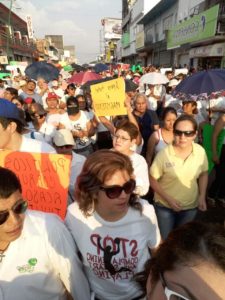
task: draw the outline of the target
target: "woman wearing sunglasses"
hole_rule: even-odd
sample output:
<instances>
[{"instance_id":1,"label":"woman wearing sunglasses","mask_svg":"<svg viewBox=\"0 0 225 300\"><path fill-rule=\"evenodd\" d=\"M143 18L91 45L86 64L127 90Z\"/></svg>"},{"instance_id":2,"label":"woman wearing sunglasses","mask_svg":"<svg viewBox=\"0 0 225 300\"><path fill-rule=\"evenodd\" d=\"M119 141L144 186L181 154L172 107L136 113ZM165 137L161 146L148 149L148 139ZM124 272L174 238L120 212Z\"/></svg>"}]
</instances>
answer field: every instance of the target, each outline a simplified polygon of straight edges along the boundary
<instances>
[{"instance_id":1,"label":"woman wearing sunglasses","mask_svg":"<svg viewBox=\"0 0 225 300\"><path fill-rule=\"evenodd\" d=\"M225 230L223 226L219 225L197 222L191 222L178 228L169 234L169 236L159 247L152 257L146 264L145 271L137 275L137 280L141 285L144 291L147 295L147 300L220 300L225 299L225 291L224 287L225 275Z\"/></svg>"},{"instance_id":2,"label":"woman wearing sunglasses","mask_svg":"<svg viewBox=\"0 0 225 300\"><path fill-rule=\"evenodd\" d=\"M135 273L143 269L145 262L150 256L150 249L157 247L160 241L160 236L154 209L147 201L140 199L134 194L135 184L132 165L130 159L126 156L120 153L107 150L101 150L92 154L88 157L78 178L75 190L75 197L77 201L69 206L66 219L66 223L70 230L81 253L85 271L96 299L105 300L127 300L142 299L140 290L136 283L132 280Z\"/></svg>"},{"instance_id":3,"label":"woman wearing sunglasses","mask_svg":"<svg viewBox=\"0 0 225 300\"><path fill-rule=\"evenodd\" d=\"M181 115L175 122L173 126L174 138L173 143L169 145L158 153L154 160L150 169L150 183L155 193L154 195L155 207L161 233L163 239L166 238L171 230L178 226L193 220L197 212L197 208L203 211L206 210L206 191L208 179L208 163L206 154L203 148L194 142L197 132L197 123L191 116L185 115Z\"/></svg>"}]
</instances>

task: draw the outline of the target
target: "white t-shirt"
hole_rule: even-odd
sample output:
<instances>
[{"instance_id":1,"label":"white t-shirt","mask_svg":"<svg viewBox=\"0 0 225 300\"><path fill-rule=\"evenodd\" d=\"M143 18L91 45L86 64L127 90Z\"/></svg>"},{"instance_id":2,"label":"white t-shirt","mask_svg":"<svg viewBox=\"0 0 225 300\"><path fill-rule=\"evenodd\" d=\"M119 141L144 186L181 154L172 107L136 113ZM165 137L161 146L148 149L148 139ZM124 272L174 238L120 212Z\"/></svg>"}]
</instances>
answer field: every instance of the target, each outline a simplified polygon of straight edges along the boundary
<instances>
[{"instance_id":1,"label":"white t-shirt","mask_svg":"<svg viewBox=\"0 0 225 300\"><path fill-rule=\"evenodd\" d=\"M132 166L133 166L136 183L136 187L135 191L138 195L142 196L147 194L149 189L150 184L149 181L149 172L147 163L144 157L137 153L133 152L133 154L129 156L132 162Z\"/></svg>"},{"instance_id":2,"label":"white t-shirt","mask_svg":"<svg viewBox=\"0 0 225 300\"><path fill-rule=\"evenodd\" d=\"M65 127L67 129L72 130L70 131L77 130L75 131L83 130L87 131L87 124L91 119L89 114L88 113L88 112L80 110L80 117L79 119L74 121L69 118L68 114L63 114L61 117L61 121L60 121ZM75 144L74 149L81 149L86 147L91 144L91 139L88 137L84 137L82 138L75 138Z\"/></svg>"},{"instance_id":3,"label":"white t-shirt","mask_svg":"<svg viewBox=\"0 0 225 300\"><path fill-rule=\"evenodd\" d=\"M90 291L89 286L82 270L82 266L77 254L77 248L70 234L60 219L56 215L35 211L28 211L26 213L23 230L21 236L10 244L8 248L5 252L5 256L0 264L0 299L2 291L4 300L12 300L16 299L21 300L44 300L48 299L55 300L66 300L65 287L75 299L81 299L85 300L90 299Z\"/></svg>"},{"instance_id":4,"label":"white t-shirt","mask_svg":"<svg viewBox=\"0 0 225 300\"><path fill-rule=\"evenodd\" d=\"M31 139L35 139L40 141L45 142L45 138L44 140L43 134L38 131L30 131L28 132L23 134L24 137Z\"/></svg>"},{"instance_id":5,"label":"white t-shirt","mask_svg":"<svg viewBox=\"0 0 225 300\"><path fill-rule=\"evenodd\" d=\"M61 115L61 113L57 113L51 114L48 113L46 117L46 121L47 123L52 125L56 127L57 126L58 126L61 120L62 113Z\"/></svg>"},{"instance_id":6,"label":"white t-shirt","mask_svg":"<svg viewBox=\"0 0 225 300\"><path fill-rule=\"evenodd\" d=\"M54 89L53 87L49 90L52 92L56 94L60 99L64 96L64 92L62 88L60 88Z\"/></svg>"},{"instance_id":7,"label":"white t-shirt","mask_svg":"<svg viewBox=\"0 0 225 300\"><path fill-rule=\"evenodd\" d=\"M153 206L143 199L139 199L143 209L142 215L138 210L130 207L126 215L118 221L112 222L104 221L95 211L90 217L85 217L80 210L76 202L69 206L66 218L66 224L70 230L74 238L80 252L83 258L84 269L92 289L97 298L107 300L127 300L140 296L141 292L138 286L132 279L134 274L143 270L145 262L150 258L149 248L154 248L158 246L160 242L160 235L158 227L157 220Z\"/></svg>"},{"instance_id":8,"label":"white t-shirt","mask_svg":"<svg viewBox=\"0 0 225 300\"><path fill-rule=\"evenodd\" d=\"M52 140L56 132L56 127L50 124L47 124L45 121L41 126L39 130L40 131L36 131L34 127L29 126L29 132L23 134L26 138L38 140L44 142L51 144L52 144Z\"/></svg>"},{"instance_id":9,"label":"white t-shirt","mask_svg":"<svg viewBox=\"0 0 225 300\"><path fill-rule=\"evenodd\" d=\"M41 126L39 130L39 131L43 136L44 139L47 143L52 144L52 141L55 134L57 130L56 127L49 123L48 123L45 121Z\"/></svg>"},{"instance_id":10,"label":"white t-shirt","mask_svg":"<svg viewBox=\"0 0 225 300\"><path fill-rule=\"evenodd\" d=\"M24 136L22 136L22 142L19 151L22 152L39 153L56 153L56 151L52 146L45 142L43 142L39 140L28 138Z\"/></svg>"}]
</instances>

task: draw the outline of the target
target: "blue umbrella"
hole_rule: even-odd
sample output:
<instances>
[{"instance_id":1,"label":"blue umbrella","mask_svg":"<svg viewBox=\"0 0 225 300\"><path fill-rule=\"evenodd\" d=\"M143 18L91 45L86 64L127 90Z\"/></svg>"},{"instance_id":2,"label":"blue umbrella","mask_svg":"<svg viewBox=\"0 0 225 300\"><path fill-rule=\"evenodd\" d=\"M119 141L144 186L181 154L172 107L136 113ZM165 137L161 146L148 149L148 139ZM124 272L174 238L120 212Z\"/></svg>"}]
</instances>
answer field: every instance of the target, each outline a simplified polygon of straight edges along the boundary
<instances>
[{"instance_id":1,"label":"blue umbrella","mask_svg":"<svg viewBox=\"0 0 225 300\"><path fill-rule=\"evenodd\" d=\"M95 65L94 69L96 73L98 73L109 70L109 68L106 64L100 63L99 63Z\"/></svg>"},{"instance_id":2,"label":"blue umbrella","mask_svg":"<svg viewBox=\"0 0 225 300\"><path fill-rule=\"evenodd\" d=\"M211 93L220 91L225 90L225 69L211 69L204 71L198 72L193 75L188 77L181 82L181 83L177 85L175 89L175 93L181 93L195 95L205 94L210 95Z\"/></svg>"},{"instance_id":3,"label":"blue umbrella","mask_svg":"<svg viewBox=\"0 0 225 300\"><path fill-rule=\"evenodd\" d=\"M49 82L50 81L58 78L59 74L59 70L53 65L44 61L39 61L41 62L35 62L31 64L25 69L25 73L30 79L34 79L37 80L38 78L42 78Z\"/></svg>"}]
</instances>

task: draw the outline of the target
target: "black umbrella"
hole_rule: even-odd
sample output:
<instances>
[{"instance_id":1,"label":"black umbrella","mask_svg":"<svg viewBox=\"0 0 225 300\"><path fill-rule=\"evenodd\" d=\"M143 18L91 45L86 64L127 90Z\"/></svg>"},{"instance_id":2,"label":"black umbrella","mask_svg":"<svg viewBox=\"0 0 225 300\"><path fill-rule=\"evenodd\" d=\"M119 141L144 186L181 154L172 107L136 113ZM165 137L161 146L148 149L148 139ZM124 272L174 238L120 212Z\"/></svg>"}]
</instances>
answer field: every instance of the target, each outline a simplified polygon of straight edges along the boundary
<instances>
[{"instance_id":1,"label":"black umbrella","mask_svg":"<svg viewBox=\"0 0 225 300\"><path fill-rule=\"evenodd\" d=\"M136 91L138 87L139 86L132 81L133 80L125 79L125 80L125 92Z\"/></svg>"},{"instance_id":2,"label":"black umbrella","mask_svg":"<svg viewBox=\"0 0 225 300\"><path fill-rule=\"evenodd\" d=\"M27 66L27 67L25 70L25 75L31 79L37 80L38 78L42 78L49 82L50 81L51 81L58 78L59 74L59 70L53 65L44 61L39 61L41 62L35 62Z\"/></svg>"},{"instance_id":3,"label":"black umbrella","mask_svg":"<svg viewBox=\"0 0 225 300\"><path fill-rule=\"evenodd\" d=\"M109 81L115 79L111 77L107 77L105 78L99 79L86 82L81 88L84 90L87 90L85 91L90 92L90 86L96 84L101 83L107 81Z\"/></svg>"},{"instance_id":4,"label":"black umbrella","mask_svg":"<svg viewBox=\"0 0 225 300\"><path fill-rule=\"evenodd\" d=\"M86 69L87 69L91 66L90 65L86 63L81 66L84 67Z\"/></svg>"},{"instance_id":5,"label":"black umbrella","mask_svg":"<svg viewBox=\"0 0 225 300\"><path fill-rule=\"evenodd\" d=\"M104 78L96 80L86 82L81 88L87 91L88 92L90 92L90 86L96 84L112 80L114 80L116 79L111 77L108 77ZM136 90L138 87L137 83L136 85L132 80L125 79L124 82L125 80L125 92L136 91Z\"/></svg>"},{"instance_id":6,"label":"black umbrella","mask_svg":"<svg viewBox=\"0 0 225 300\"><path fill-rule=\"evenodd\" d=\"M109 70L109 66L106 66L108 65L101 63L99 63L95 65L94 68L95 72L98 73Z\"/></svg>"},{"instance_id":7,"label":"black umbrella","mask_svg":"<svg viewBox=\"0 0 225 300\"><path fill-rule=\"evenodd\" d=\"M177 85L175 89L175 93L181 93L195 95L205 94L210 95L211 93L220 91L225 90L225 69L211 69L204 71L198 72L193 75L188 77L181 82L181 83Z\"/></svg>"},{"instance_id":8,"label":"black umbrella","mask_svg":"<svg viewBox=\"0 0 225 300\"><path fill-rule=\"evenodd\" d=\"M71 67L78 72L83 71L85 71L85 68L83 66L73 63L72 62Z\"/></svg>"}]
</instances>

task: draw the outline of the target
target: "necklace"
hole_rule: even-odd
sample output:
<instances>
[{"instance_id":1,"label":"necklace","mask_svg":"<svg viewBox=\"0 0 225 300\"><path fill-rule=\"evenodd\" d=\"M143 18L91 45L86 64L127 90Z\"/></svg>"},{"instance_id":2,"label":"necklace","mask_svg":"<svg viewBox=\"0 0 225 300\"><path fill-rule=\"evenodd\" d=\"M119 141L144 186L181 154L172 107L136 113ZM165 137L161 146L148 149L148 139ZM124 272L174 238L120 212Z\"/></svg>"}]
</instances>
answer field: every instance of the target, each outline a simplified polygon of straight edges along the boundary
<instances>
[{"instance_id":1,"label":"necklace","mask_svg":"<svg viewBox=\"0 0 225 300\"><path fill-rule=\"evenodd\" d=\"M4 250L0 250L0 264L5 256L4 254L5 250L3 251Z\"/></svg>"},{"instance_id":2,"label":"necklace","mask_svg":"<svg viewBox=\"0 0 225 300\"><path fill-rule=\"evenodd\" d=\"M3 258L7 255L4 254L7 249L8 249L10 242L4 250L0 250L0 264L3 260Z\"/></svg>"}]
</instances>

